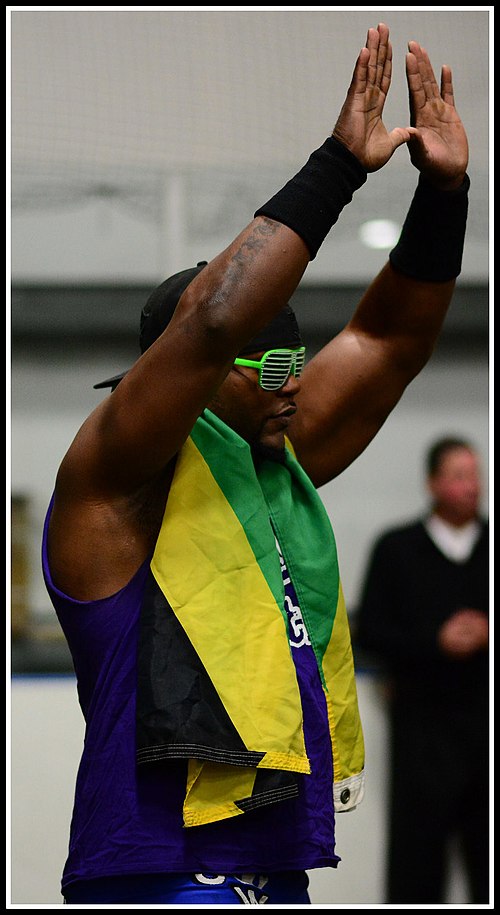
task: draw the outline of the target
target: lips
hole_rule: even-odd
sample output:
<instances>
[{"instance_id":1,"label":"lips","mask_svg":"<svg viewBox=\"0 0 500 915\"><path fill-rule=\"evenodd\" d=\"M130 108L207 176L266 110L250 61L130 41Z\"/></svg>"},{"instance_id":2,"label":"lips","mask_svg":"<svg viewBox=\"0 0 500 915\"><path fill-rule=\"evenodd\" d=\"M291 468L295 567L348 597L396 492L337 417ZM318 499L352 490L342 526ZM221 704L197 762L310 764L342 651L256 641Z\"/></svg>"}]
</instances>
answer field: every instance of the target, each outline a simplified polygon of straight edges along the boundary
<instances>
[{"instance_id":1,"label":"lips","mask_svg":"<svg viewBox=\"0 0 500 915\"><path fill-rule=\"evenodd\" d=\"M296 404L290 404L288 407L276 414L276 418L289 418L295 414L297 410Z\"/></svg>"},{"instance_id":2,"label":"lips","mask_svg":"<svg viewBox=\"0 0 500 915\"><path fill-rule=\"evenodd\" d=\"M285 409L280 411L276 414L274 414L269 418L271 421L274 420L287 424L296 412L298 408L294 405L288 405Z\"/></svg>"}]
</instances>

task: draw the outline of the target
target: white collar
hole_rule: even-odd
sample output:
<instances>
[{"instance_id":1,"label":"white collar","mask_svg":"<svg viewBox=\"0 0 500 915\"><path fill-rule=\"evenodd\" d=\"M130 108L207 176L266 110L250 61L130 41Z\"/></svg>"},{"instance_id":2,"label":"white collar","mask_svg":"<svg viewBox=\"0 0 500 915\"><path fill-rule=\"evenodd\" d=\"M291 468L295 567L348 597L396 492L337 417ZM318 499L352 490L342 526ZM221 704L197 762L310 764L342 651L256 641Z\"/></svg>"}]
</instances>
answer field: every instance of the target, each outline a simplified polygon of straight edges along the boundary
<instances>
[{"instance_id":1,"label":"white collar","mask_svg":"<svg viewBox=\"0 0 500 915\"><path fill-rule=\"evenodd\" d=\"M480 535L481 529L480 522L475 519L459 527L455 527L434 514L429 517L424 523L427 532L437 547L450 559L456 562L464 562L469 558Z\"/></svg>"}]
</instances>

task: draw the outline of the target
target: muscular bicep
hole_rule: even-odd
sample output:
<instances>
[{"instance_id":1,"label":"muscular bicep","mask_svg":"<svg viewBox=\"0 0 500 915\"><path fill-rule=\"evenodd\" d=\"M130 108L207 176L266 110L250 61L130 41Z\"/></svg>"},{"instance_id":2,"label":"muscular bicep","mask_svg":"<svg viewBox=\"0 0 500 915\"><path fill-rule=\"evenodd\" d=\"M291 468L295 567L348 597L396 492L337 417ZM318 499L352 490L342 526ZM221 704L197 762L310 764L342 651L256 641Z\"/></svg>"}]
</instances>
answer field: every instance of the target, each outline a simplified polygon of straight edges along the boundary
<instances>
[{"instance_id":1,"label":"muscular bicep","mask_svg":"<svg viewBox=\"0 0 500 915\"><path fill-rule=\"evenodd\" d=\"M439 283L421 282L399 274L388 263L369 287L346 328L314 357L304 371L302 389L297 399L300 408L292 438L297 454L316 485L321 485L341 473L368 445L400 398L406 387L425 365L431 354L453 293L454 281Z\"/></svg>"},{"instance_id":2,"label":"muscular bicep","mask_svg":"<svg viewBox=\"0 0 500 915\"><path fill-rule=\"evenodd\" d=\"M175 329L165 340L157 341L132 367L113 393L107 396L88 418L78 433L63 462L61 470L70 469L74 484L79 482L82 489L104 497L132 493L157 476L179 450L211 395L217 388L229 368L230 360L219 355L210 356L206 351L198 353L196 345L180 347Z\"/></svg>"},{"instance_id":3,"label":"muscular bicep","mask_svg":"<svg viewBox=\"0 0 500 915\"><path fill-rule=\"evenodd\" d=\"M368 336L346 328L314 357L304 370L301 390L297 397L298 411L291 438L300 462L315 484L319 486L336 477L360 455L376 434L400 398L408 381L407 372L392 361L390 348Z\"/></svg>"},{"instance_id":4,"label":"muscular bicep","mask_svg":"<svg viewBox=\"0 0 500 915\"><path fill-rule=\"evenodd\" d=\"M285 305L297 285L308 262L309 254L304 242L292 230L271 220L256 218L227 249L211 261L195 278L183 294L168 327L128 372L115 391L102 402L85 423L70 449L64 463L66 472L71 467L74 486L89 486L98 495L130 494L156 477L182 446L197 419L226 376L239 349Z\"/></svg>"}]
</instances>

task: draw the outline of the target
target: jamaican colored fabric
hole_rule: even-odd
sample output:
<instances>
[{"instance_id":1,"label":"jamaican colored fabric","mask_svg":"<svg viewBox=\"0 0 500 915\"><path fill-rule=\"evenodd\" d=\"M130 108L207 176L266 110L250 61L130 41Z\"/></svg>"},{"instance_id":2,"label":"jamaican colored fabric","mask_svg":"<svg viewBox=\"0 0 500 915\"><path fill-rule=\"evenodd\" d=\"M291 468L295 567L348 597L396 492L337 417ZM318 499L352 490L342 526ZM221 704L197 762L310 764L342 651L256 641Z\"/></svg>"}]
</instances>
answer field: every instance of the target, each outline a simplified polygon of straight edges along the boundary
<instances>
[{"instance_id":1,"label":"jamaican colored fabric","mask_svg":"<svg viewBox=\"0 0 500 915\"><path fill-rule=\"evenodd\" d=\"M363 740L358 710L348 623L339 576L335 541L329 518L315 489L288 447L283 464L264 460L256 469L248 443L206 409L179 455L162 525L154 553L142 609L138 656L137 759L141 765L178 757L189 760L184 816L185 826L216 822L296 794L295 774L310 772L304 741L300 695L289 644L280 561L275 542L277 537L297 594L325 692L331 733L337 807L344 810L360 802L363 792Z\"/></svg>"}]
</instances>

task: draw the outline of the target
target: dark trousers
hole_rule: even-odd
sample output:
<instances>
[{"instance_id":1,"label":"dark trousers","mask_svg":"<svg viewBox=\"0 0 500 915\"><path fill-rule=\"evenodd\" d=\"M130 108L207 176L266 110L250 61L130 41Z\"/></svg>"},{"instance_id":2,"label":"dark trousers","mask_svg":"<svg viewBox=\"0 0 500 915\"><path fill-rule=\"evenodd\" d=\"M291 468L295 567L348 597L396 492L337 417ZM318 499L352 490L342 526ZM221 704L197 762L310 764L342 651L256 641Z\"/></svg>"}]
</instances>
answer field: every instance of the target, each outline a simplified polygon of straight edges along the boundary
<instances>
[{"instance_id":1,"label":"dark trousers","mask_svg":"<svg viewBox=\"0 0 500 915\"><path fill-rule=\"evenodd\" d=\"M412 904L444 904L449 870L449 848L451 836L457 837L469 888L471 904L486 904L489 900L489 801L488 778L488 730L484 709L477 705L474 715L463 715L457 707L445 708L436 697L435 703L423 707L419 702L395 704L391 714L391 771L387 890L387 903Z\"/></svg>"}]
</instances>

